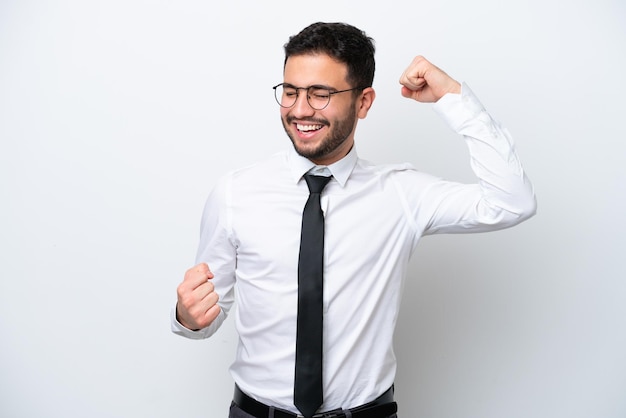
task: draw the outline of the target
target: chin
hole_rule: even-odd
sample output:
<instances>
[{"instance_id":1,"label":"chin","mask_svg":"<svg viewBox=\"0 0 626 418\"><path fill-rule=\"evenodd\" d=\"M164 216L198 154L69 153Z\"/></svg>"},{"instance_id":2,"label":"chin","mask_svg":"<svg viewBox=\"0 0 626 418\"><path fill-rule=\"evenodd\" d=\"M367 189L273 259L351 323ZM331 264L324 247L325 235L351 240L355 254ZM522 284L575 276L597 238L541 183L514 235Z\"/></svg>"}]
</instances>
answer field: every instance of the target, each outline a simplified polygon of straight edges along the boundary
<instances>
[{"instance_id":1,"label":"chin","mask_svg":"<svg viewBox=\"0 0 626 418\"><path fill-rule=\"evenodd\" d=\"M322 157L323 157L323 155L319 155L319 151L315 149L312 149L295 146L295 150L299 155L309 159L318 159Z\"/></svg>"},{"instance_id":2,"label":"chin","mask_svg":"<svg viewBox=\"0 0 626 418\"><path fill-rule=\"evenodd\" d=\"M315 144L305 141L303 141L296 137L295 139L291 136L291 141L295 149L298 154L307 158L319 157L320 149L320 144L316 143Z\"/></svg>"}]
</instances>

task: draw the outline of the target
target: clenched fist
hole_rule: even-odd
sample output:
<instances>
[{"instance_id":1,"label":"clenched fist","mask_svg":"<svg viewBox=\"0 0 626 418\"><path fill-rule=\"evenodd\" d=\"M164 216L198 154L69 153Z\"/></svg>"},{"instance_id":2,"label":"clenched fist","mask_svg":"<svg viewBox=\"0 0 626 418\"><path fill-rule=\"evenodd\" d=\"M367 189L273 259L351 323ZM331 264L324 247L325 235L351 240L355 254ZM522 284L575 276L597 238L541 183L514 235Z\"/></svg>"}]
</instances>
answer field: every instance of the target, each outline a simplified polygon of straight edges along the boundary
<instances>
[{"instance_id":1,"label":"clenched fist","mask_svg":"<svg viewBox=\"0 0 626 418\"><path fill-rule=\"evenodd\" d=\"M206 263L201 263L186 271L183 282L177 287L177 299L176 316L178 321L187 328L193 330L198 330L206 327L212 323L220 312L220 308L217 304L219 297L215 292L213 284L210 280L214 277Z\"/></svg>"},{"instance_id":2,"label":"clenched fist","mask_svg":"<svg viewBox=\"0 0 626 418\"><path fill-rule=\"evenodd\" d=\"M435 102L448 93L461 93L461 85L442 70L437 67L421 56L417 56L401 76L400 81L402 88L401 92L404 97L411 98L420 102Z\"/></svg>"}]
</instances>

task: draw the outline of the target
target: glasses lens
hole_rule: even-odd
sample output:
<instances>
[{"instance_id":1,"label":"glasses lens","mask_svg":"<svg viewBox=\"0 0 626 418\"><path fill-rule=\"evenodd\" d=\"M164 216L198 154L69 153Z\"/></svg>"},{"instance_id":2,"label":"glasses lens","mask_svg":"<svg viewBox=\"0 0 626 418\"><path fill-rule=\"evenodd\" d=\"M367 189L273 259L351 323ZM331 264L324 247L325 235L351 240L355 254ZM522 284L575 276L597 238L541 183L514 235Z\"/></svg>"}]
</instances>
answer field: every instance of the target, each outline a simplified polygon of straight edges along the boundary
<instances>
[{"instance_id":1,"label":"glasses lens","mask_svg":"<svg viewBox=\"0 0 626 418\"><path fill-rule=\"evenodd\" d=\"M330 101L331 94L330 90L323 88L311 87L307 89L281 85L274 87L275 99L280 106L287 108L294 106L297 100L300 91L304 91L307 96L307 101L312 108L316 110L321 110L327 107Z\"/></svg>"},{"instance_id":2,"label":"glasses lens","mask_svg":"<svg viewBox=\"0 0 626 418\"><path fill-rule=\"evenodd\" d=\"M274 88L275 92L275 98L277 102L280 106L289 108L293 106L296 102L298 93L297 89L289 86L278 85Z\"/></svg>"},{"instance_id":3,"label":"glasses lens","mask_svg":"<svg viewBox=\"0 0 626 418\"><path fill-rule=\"evenodd\" d=\"M309 104L313 109L320 110L324 109L329 103L331 94L329 90L327 89L312 87L308 89L308 96L307 96Z\"/></svg>"}]
</instances>

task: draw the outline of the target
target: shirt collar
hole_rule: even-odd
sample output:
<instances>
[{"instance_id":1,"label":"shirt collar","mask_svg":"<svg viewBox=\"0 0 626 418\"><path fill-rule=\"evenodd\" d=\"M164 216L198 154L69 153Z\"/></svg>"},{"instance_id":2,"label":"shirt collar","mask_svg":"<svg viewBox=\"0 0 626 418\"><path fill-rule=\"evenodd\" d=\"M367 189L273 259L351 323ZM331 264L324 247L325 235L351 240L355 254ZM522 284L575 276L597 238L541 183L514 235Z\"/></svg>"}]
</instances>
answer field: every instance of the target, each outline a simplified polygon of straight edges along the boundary
<instances>
[{"instance_id":1,"label":"shirt collar","mask_svg":"<svg viewBox=\"0 0 626 418\"><path fill-rule=\"evenodd\" d=\"M327 167L334 178L340 185L342 187L344 187L357 162L358 157L355 146L353 146L347 155L340 160L328 166ZM297 182L308 172L312 169L318 166L308 159L299 155L293 148L291 148L288 157L288 164L294 181Z\"/></svg>"}]
</instances>

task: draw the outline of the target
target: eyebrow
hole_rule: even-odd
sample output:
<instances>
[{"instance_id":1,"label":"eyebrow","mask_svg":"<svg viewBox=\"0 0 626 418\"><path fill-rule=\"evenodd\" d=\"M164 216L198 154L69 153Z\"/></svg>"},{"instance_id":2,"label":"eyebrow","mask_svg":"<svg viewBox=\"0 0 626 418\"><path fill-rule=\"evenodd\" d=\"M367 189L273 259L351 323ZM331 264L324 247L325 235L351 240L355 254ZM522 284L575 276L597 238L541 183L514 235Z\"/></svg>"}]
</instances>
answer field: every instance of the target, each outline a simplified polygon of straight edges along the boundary
<instances>
[{"instance_id":1,"label":"eyebrow","mask_svg":"<svg viewBox=\"0 0 626 418\"><path fill-rule=\"evenodd\" d=\"M337 91L339 90L335 88L330 86L318 84L311 85L307 87L299 87L289 83L284 82L283 85L284 87L288 87L296 89L301 89L316 88L325 89L331 91Z\"/></svg>"}]
</instances>

